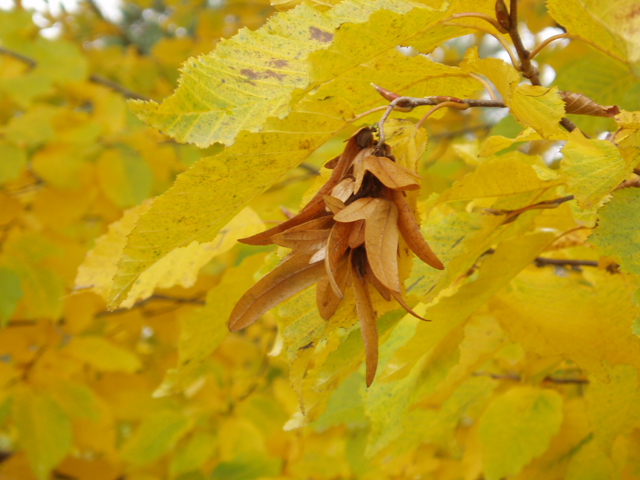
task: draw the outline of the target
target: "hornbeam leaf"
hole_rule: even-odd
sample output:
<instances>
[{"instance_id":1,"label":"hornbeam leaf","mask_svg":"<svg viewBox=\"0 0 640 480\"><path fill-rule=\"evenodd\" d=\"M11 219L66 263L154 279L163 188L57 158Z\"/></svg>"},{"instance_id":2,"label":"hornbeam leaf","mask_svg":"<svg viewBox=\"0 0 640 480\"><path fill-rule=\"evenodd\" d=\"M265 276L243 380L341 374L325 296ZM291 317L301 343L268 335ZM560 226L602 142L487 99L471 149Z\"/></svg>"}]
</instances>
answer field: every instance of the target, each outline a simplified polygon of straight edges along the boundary
<instances>
[{"instance_id":1,"label":"hornbeam leaf","mask_svg":"<svg viewBox=\"0 0 640 480\"><path fill-rule=\"evenodd\" d=\"M154 200L154 205L139 220L129 235L115 274L109 298L111 308L121 303L139 275L175 248L187 245L193 241L205 243L213 240L221 227L225 224L252 199L268 188L273 182L293 168L328 139L345 124L345 119L353 117L349 107L340 99L329 99L325 101L315 101L298 104L293 112L284 120L271 120L262 132L257 134L243 133L239 142L218 155L202 159L189 170L179 176L172 188Z\"/></svg>"},{"instance_id":2,"label":"hornbeam leaf","mask_svg":"<svg viewBox=\"0 0 640 480\"><path fill-rule=\"evenodd\" d=\"M442 193L438 199L436 204L460 200L469 200L486 197L496 197L540 190L564 183L564 179L560 179L545 181L541 180L532 166L524 162L520 152L511 152L502 156L486 159L475 171L468 174L461 180L456 182L450 189Z\"/></svg>"},{"instance_id":3,"label":"hornbeam leaf","mask_svg":"<svg viewBox=\"0 0 640 480\"><path fill-rule=\"evenodd\" d=\"M561 129L559 122L565 114L564 103L558 93L557 87L550 88L525 84L517 86L513 92L509 107L516 120L526 126L531 127L546 139L554 138L564 133Z\"/></svg>"},{"instance_id":4,"label":"hornbeam leaf","mask_svg":"<svg viewBox=\"0 0 640 480\"><path fill-rule=\"evenodd\" d=\"M615 2L615 8L605 2L601 2L590 0L546 0L550 15L570 33L582 38L588 43L595 44L613 57L628 63L634 63L640 60L640 39L637 34L639 22L637 12L638 5L636 0L621 0Z\"/></svg>"},{"instance_id":5,"label":"hornbeam leaf","mask_svg":"<svg viewBox=\"0 0 640 480\"><path fill-rule=\"evenodd\" d=\"M617 190L613 195L612 200L599 210L599 219L597 227L589 238L589 242L596 246L601 254L614 257L620 264L623 270L640 276L640 226L635 220L640 210L640 191L635 188Z\"/></svg>"},{"instance_id":6,"label":"hornbeam leaf","mask_svg":"<svg viewBox=\"0 0 640 480\"><path fill-rule=\"evenodd\" d=\"M384 285L392 291L400 292L398 265L398 210L394 203L381 199L374 211L365 218L365 244L368 261L374 274L380 281Z\"/></svg>"},{"instance_id":7,"label":"hornbeam leaf","mask_svg":"<svg viewBox=\"0 0 640 480\"><path fill-rule=\"evenodd\" d=\"M160 104L136 101L130 102L131 109L144 121L182 142L191 142L203 147L217 142L232 145L241 131L258 132L269 117L283 118L288 112L293 93L296 89L305 90L311 83L328 81L352 67L383 53L429 29L447 13L443 10L436 10L419 1L399 0L374 0L367 2L347 0L324 13L304 4L287 12L274 15L266 25L255 31L244 29L231 39L221 41L212 53L185 62L179 87L173 95ZM348 31L339 30L339 41L329 58L321 57L310 59L308 55L334 46L335 29L349 24ZM377 41L373 42L352 28L358 24L364 24L363 29L376 33ZM450 33L454 36L462 34L466 29L459 28ZM349 49L349 58L344 58L343 49ZM323 71L328 65L334 67L328 72ZM357 35L357 43L353 44L353 34ZM310 74L310 68L321 69ZM339 61L332 60L336 55Z\"/></svg>"},{"instance_id":8,"label":"hornbeam leaf","mask_svg":"<svg viewBox=\"0 0 640 480\"><path fill-rule=\"evenodd\" d=\"M478 433L483 459L484 472L487 480L497 480L518 474L523 466L547 449L552 438L558 431L562 422L562 397L558 392L529 386L516 386L493 400L483 414L478 423Z\"/></svg>"},{"instance_id":9,"label":"hornbeam leaf","mask_svg":"<svg viewBox=\"0 0 640 480\"><path fill-rule=\"evenodd\" d=\"M66 414L48 394L32 390L23 385L19 385L13 401L13 417L22 447L25 451L30 464L39 480L49 479L50 470L63 460L72 445L72 430L70 421Z\"/></svg>"},{"instance_id":10,"label":"hornbeam leaf","mask_svg":"<svg viewBox=\"0 0 640 480\"><path fill-rule=\"evenodd\" d=\"M376 372L378 360L378 335L376 323L376 316L372 306L368 288L362 273L357 271L357 267L353 266L353 286L355 295L356 305L360 323L362 339L364 344L366 363L366 383L368 388L372 383Z\"/></svg>"},{"instance_id":11,"label":"hornbeam leaf","mask_svg":"<svg viewBox=\"0 0 640 480\"><path fill-rule=\"evenodd\" d=\"M587 139L577 130L569 134L569 140L562 149L563 156L561 171L568 177L567 186L567 191L574 194L578 203L582 209L591 209L596 205L631 173L637 162L633 163L625 161L621 155L616 145L609 141L594 139Z\"/></svg>"},{"instance_id":12,"label":"hornbeam leaf","mask_svg":"<svg viewBox=\"0 0 640 480\"><path fill-rule=\"evenodd\" d=\"M294 255L287 258L268 274L259 281L242 296L231 313L229 320L229 331L238 331L253 323L262 315L279 303L322 279L327 274L321 262L309 265L309 255Z\"/></svg>"},{"instance_id":13,"label":"hornbeam leaf","mask_svg":"<svg viewBox=\"0 0 640 480\"><path fill-rule=\"evenodd\" d=\"M364 159L363 164L364 169L369 171L380 180L383 185L395 190L419 190L420 186L418 182L420 176L406 168L399 165L388 158L370 155Z\"/></svg>"}]
</instances>

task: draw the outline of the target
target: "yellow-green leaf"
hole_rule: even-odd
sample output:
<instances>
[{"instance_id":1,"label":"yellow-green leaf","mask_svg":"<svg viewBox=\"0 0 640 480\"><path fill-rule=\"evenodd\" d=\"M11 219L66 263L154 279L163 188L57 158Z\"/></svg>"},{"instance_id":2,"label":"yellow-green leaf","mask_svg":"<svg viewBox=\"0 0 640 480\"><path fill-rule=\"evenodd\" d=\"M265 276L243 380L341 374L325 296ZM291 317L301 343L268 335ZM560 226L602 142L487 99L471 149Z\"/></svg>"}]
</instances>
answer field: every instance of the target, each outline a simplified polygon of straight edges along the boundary
<instances>
[{"instance_id":1,"label":"yellow-green leaf","mask_svg":"<svg viewBox=\"0 0 640 480\"><path fill-rule=\"evenodd\" d=\"M497 480L517 474L527 463L544 452L548 447L552 437L558 432L562 421L562 397L558 392L529 386L520 386L512 388L492 401L479 420L478 429L478 436L481 446L484 472L487 480Z\"/></svg>"},{"instance_id":2,"label":"yellow-green leaf","mask_svg":"<svg viewBox=\"0 0 640 480\"><path fill-rule=\"evenodd\" d=\"M169 471L172 476L176 476L191 471L199 470L202 466L214 453L218 445L217 439L214 435L204 432L195 432L175 454L172 458L169 467Z\"/></svg>"},{"instance_id":3,"label":"yellow-green leaf","mask_svg":"<svg viewBox=\"0 0 640 480\"><path fill-rule=\"evenodd\" d=\"M20 284L20 278L13 270L0 266L0 291L2 294L0 297L0 325L4 325L7 320L12 316L18 302L21 298L23 294Z\"/></svg>"},{"instance_id":4,"label":"yellow-green leaf","mask_svg":"<svg viewBox=\"0 0 640 480\"><path fill-rule=\"evenodd\" d=\"M2 160L0 163L0 184L16 179L26 165L27 161L26 151L5 143L0 143L0 157Z\"/></svg>"},{"instance_id":5,"label":"yellow-green leaf","mask_svg":"<svg viewBox=\"0 0 640 480\"><path fill-rule=\"evenodd\" d=\"M208 263L211 259L228 251L236 244L239 238L247 237L264 230L264 225L256 213L250 207L246 207L219 231L213 241L204 243L192 242L188 246L176 248L140 275L133 286L126 299L120 306L130 308L139 300L148 298L156 288L168 288L178 284L187 289L193 285L201 268Z\"/></svg>"},{"instance_id":6,"label":"yellow-green leaf","mask_svg":"<svg viewBox=\"0 0 640 480\"><path fill-rule=\"evenodd\" d=\"M19 436L20 447L25 451L30 465L39 480L49 479L49 472L65 458L72 444L72 435L71 424L66 414L48 394L33 390L27 387L21 387L13 397L13 417Z\"/></svg>"},{"instance_id":7,"label":"yellow-green leaf","mask_svg":"<svg viewBox=\"0 0 640 480\"><path fill-rule=\"evenodd\" d=\"M615 2L615 9L609 4L595 0L547 0L547 6L552 17L565 28L568 33L579 36L589 43L594 43L613 57L623 61L633 63L640 60L640 40L637 34L639 23L637 12L638 3L634 0L621 0Z\"/></svg>"},{"instance_id":8,"label":"yellow-green leaf","mask_svg":"<svg viewBox=\"0 0 640 480\"><path fill-rule=\"evenodd\" d=\"M541 180L532 165L524 161L527 157L518 152L511 152L502 156L486 159L475 171L468 174L461 180L454 183L452 187L439 196L437 204L461 200L470 200L478 198L505 196L545 189L563 183L562 179L545 181Z\"/></svg>"},{"instance_id":9,"label":"yellow-green leaf","mask_svg":"<svg viewBox=\"0 0 640 480\"><path fill-rule=\"evenodd\" d=\"M169 452L180 438L186 434L191 425L190 420L180 413L169 411L161 411L151 416L143 422L123 446L120 455L123 460L137 466L148 464Z\"/></svg>"},{"instance_id":10,"label":"yellow-green leaf","mask_svg":"<svg viewBox=\"0 0 640 480\"><path fill-rule=\"evenodd\" d=\"M118 207L127 208L137 205L150 196L153 177L151 169L140 155L131 148L125 145L121 145L118 147L105 150L97 160L98 181L106 196Z\"/></svg>"},{"instance_id":11,"label":"yellow-green leaf","mask_svg":"<svg viewBox=\"0 0 640 480\"><path fill-rule=\"evenodd\" d=\"M625 161L614 144L609 141L585 138L580 131L576 130L569 135L569 140L562 149L563 157L561 170L567 177L567 189L569 193L573 193L582 209L590 209L595 206L621 182L630 174L635 165Z\"/></svg>"},{"instance_id":12,"label":"yellow-green leaf","mask_svg":"<svg viewBox=\"0 0 640 480\"><path fill-rule=\"evenodd\" d=\"M80 337L74 337L64 348L64 352L80 361L85 362L100 371L112 372L119 371L132 373L139 369L141 364L138 358L131 352L115 344L100 336L84 336Z\"/></svg>"},{"instance_id":13,"label":"yellow-green leaf","mask_svg":"<svg viewBox=\"0 0 640 480\"><path fill-rule=\"evenodd\" d=\"M221 227L225 224L252 199L261 193L277 179L296 166L344 125L346 120L353 115L348 106L341 100L329 99L325 101L314 101L298 104L294 110L285 120L270 120L261 133L253 134L245 132L241 134L238 142L218 155L202 159L189 170L178 177L173 187L164 194L156 198L150 210L141 217L129 236L114 279L109 302L112 306L119 305L125 298L133 284L142 272L177 247L182 247L194 241L205 243L213 240Z\"/></svg>"},{"instance_id":14,"label":"yellow-green leaf","mask_svg":"<svg viewBox=\"0 0 640 480\"><path fill-rule=\"evenodd\" d=\"M623 270L640 276L640 226L637 221L637 217L640 206L640 190L633 188L617 190L613 195L612 200L599 210L599 219L597 227L589 238L590 243L596 246L601 254L611 256L619 262Z\"/></svg>"},{"instance_id":15,"label":"yellow-green leaf","mask_svg":"<svg viewBox=\"0 0 640 480\"><path fill-rule=\"evenodd\" d=\"M558 94L557 86L550 88L524 84L518 86L513 93L509 107L511 112L517 120L525 126L530 127L537 131L541 136L548 139L555 138L564 134L559 124L560 120L565 116L564 103Z\"/></svg>"}]
</instances>

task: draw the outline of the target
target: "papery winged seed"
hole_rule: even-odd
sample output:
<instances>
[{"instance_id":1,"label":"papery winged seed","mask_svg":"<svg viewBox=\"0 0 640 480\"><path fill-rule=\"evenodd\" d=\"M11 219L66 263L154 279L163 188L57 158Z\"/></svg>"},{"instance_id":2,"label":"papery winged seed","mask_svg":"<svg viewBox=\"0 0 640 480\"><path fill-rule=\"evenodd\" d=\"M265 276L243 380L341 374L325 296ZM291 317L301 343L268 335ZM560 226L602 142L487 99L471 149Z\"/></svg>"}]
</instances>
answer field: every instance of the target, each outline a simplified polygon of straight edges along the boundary
<instances>
[{"instance_id":1,"label":"papery winged seed","mask_svg":"<svg viewBox=\"0 0 640 480\"><path fill-rule=\"evenodd\" d=\"M348 240L352 227L350 224L340 223L336 223L333 228L327 243L325 262L326 272L332 287L335 293L340 299L343 298L343 293L335 279L335 272L338 264L348 249Z\"/></svg>"},{"instance_id":2,"label":"papery winged seed","mask_svg":"<svg viewBox=\"0 0 640 480\"><path fill-rule=\"evenodd\" d=\"M365 197L356 200L350 204L332 218L337 222L341 222L345 223L354 222L358 220L365 220L377 207L377 205L385 200L378 198Z\"/></svg>"},{"instance_id":3,"label":"papery winged seed","mask_svg":"<svg viewBox=\"0 0 640 480\"><path fill-rule=\"evenodd\" d=\"M366 218L365 233L365 246L369 263L374 274L382 284L391 290L400 293L398 266L398 210L395 204L386 200L380 199L374 211Z\"/></svg>"},{"instance_id":4,"label":"papery winged seed","mask_svg":"<svg viewBox=\"0 0 640 480\"><path fill-rule=\"evenodd\" d=\"M323 263L309 264L310 255L290 255L273 270L261 279L242 296L234 308L229 319L228 326L230 331L237 331L253 323L261 316L276 305L313 284L326 277L326 273Z\"/></svg>"},{"instance_id":5,"label":"papery winged seed","mask_svg":"<svg viewBox=\"0 0 640 480\"><path fill-rule=\"evenodd\" d=\"M325 242L325 246L314 253L309 260L309 264L319 262L325 260L326 256L326 244Z\"/></svg>"},{"instance_id":6,"label":"papery winged seed","mask_svg":"<svg viewBox=\"0 0 640 480\"><path fill-rule=\"evenodd\" d=\"M424 321L430 321L420 316L416 313L407 305L402 296L401 293L394 292L390 292L396 300L403 308L403 309L416 318L417 318Z\"/></svg>"},{"instance_id":7,"label":"papery winged seed","mask_svg":"<svg viewBox=\"0 0 640 480\"><path fill-rule=\"evenodd\" d=\"M336 198L344 202L352 196L354 192L354 181L353 177L346 177L331 191L331 196Z\"/></svg>"},{"instance_id":8,"label":"papery winged seed","mask_svg":"<svg viewBox=\"0 0 640 480\"><path fill-rule=\"evenodd\" d=\"M330 195L323 195L323 199L327 207L332 213L337 214L346 207L343 201Z\"/></svg>"},{"instance_id":9,"label":"papery winged seed","mask_svg":"<svg viewBox=\"0 0 640 480\"><path fill-rule=\"evenodd\" d=\"M365 239L365 220L358 220L355 222L353 222L353 226L348 240L349 248L354 249L360 246L364 243Z\"/></svg>"},{"instance_id":10,"label":"papery winged seed","mask_svg":"<svg viewBox=\"0 0 640 480\"><path fill-rule=\"evenodd\" d=\"M293 249L296 253L313 254L318 250L324 247L330 234L330 229L326 229L322 230L288 231L274 235L272 238L273 243L280 246Z\"/></svg>"},{"instance_id":11,"label":"papery winged seed","mask_svg":"<svg viewBox=\"0 0 640 480\"><path fill-rule=\"evenodd\" d=\"M391 190L390 194L392 199L398 210L398 229L409 247L421 260L434 268L440 270L444 269L442 262L438 259L422 236L419 226L407 202L403 192Z\"/></svg>"},{"instance_id":12,"label":"papery winged seed","mask_svg":"<svg viewBox=\"0 0 640 480\"><path fill-rule=\"evenodd\" d=\"M320 281L317 286L316 297L317 307L321 317L325 320L329 320L335 312L341 300L335 293L327 276L327 278ZM342 291L345 291L350 270L349 263L348 261L342 261L337 268L335 279L337 284Z\"/></svg>"},{"instance_id":13,"label":"papery winged seed","mask_svg":"<svg viewBox=\"0 0 640 480\"><path fill-rule=\"evenodd\" d=\"M369 156L364 159L363 167L365 171L370 171L384 186L397 190L416 190L420 189L419 181L420 177L410 170L399 165L386 157Z\"/></svg>"},{"instance_id":14,"label":"papery winged seed","mask_svg":"<svg viewBox=\"0 0 640 480\"><path fill-rule=\"evenodd\" d=\"M368 387L372 384L376 374L378 359L378 337L375 313L372 306L368 288L364 279L359 273L357 268L353 266L353 285L356 303L364 346L366 363L366 383Z\"/></svg>"},{"instance_id":15,"label":"papery winged seed","mask_svg":"<svg viewBox=\"0 0 640 480\"><path fill-rule=\"evenodd\" d=\"M391 301L391 291L379 281L377 277L373 273L370 266L367 262L366 267L365 280L375 288L386 301Z\"/></svg>"},{"instance_id":16,"label":"papery winged seed","mask_svg":"<svg viewBox=\"0 0 640 480\"><path fill-rule=\"evenodd\" d=\"M353 174L355 183L354 184L354 193L358 193L362 185L363 180L365 172L364 167L364 159L369 156L373 154L374 150L373 148L365 148L358 153L355 157L353 161Z\"/></svg>"},{"instance_id":17,"label":"papery winged seed","mask_svg":"<svg viewBox=\"0 0 640 480\"><path fill-rule=\"evenodd\" d=\"M361 149L357 145L355 137L351 137L347 142L345 149L340 156L336 166L333 170L330 177L327 181L301 210L300 213L293 218L282 223L264 232L248 237L239 240L240 242L251 245L267 245L272 243L271 238L274 235L324 214L325 203L322 196L329 194L333 189L340 182L347 170L351 165L353 159Z\"/></svg>"}]
</instances>

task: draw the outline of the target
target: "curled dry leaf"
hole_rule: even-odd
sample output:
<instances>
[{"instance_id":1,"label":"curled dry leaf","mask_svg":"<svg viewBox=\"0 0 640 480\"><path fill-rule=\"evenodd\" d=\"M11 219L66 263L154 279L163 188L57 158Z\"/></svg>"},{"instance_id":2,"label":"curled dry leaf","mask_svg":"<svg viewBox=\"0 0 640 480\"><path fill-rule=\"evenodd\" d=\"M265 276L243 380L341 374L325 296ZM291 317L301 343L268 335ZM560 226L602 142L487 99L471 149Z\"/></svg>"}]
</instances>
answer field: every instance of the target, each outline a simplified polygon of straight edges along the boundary
<instances>
[{"instance_id":1,"label":"curled dry leaf","mask_svg":"<svg viewBox=\"0 0 640 480\"><path fill-rule=\"evenodd\" d=\"M374 141L372 131L364 127L350 138L342 154L329 162L328 168L333 168L330 178L298 215L263 233L241 240L245 243L257 245L274 244L293 249L291 253L283 262L246 292L234 309L229 320L229 330L236 331L252 323L273 306L317 282L316 299L319 313L323 319L329 320L337 309L347 288L352 285L365 349L367 386L371 384L375 376L378 358L378 338L375 313L371 300L369 284L388 302L393 298L410 314L422 319L407 304L402 296L398 264L398 236L402 235L410 249L423 261L437 269L444 268L421 234L418 223L406 200L404 191L418 189L420 176L397 164L387 144L373 149Z\"/></svg>"},{"instance_id":2,"label":"curled dry leaf","mask_svg":"<svg viewBox=\"0 0 640 480\"><path fill-rule=\"evenodd\" d=\"M560 95L565 104L565 113L605 117L611 118L620 113L620 109L617 105L609 106L603 106L598 104L591 99L582 94L578 93L563 91L559 91Z\"/></svg>"}]
</instances>

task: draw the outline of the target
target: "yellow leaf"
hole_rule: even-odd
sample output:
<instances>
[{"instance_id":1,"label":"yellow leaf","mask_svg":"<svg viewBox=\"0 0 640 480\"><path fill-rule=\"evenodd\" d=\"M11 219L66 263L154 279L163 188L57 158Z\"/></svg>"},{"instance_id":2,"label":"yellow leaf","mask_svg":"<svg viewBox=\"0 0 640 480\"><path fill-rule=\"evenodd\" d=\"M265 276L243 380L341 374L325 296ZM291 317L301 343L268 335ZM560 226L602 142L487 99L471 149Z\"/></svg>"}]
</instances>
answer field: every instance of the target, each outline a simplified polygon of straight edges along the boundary
<instances>
[{"instance_id":1,"label":"yellow leaf","mask_svg":"<svg viewBox=\"0 0 640 480\"><path fill-rule=\"evenodd\" d=\"M220 230L213 241L205 243L192 242L188 246L176 248L140 275L133 286L126 299L120 306L124 308L130 308L139 300L148 298L156 288L167 288L177 285L187 288L193 286L202 267L208 263L211 259L228 251L236 245L238 239L252 235L263 230L263 223L255 212L250 207L245 207L226 225Z\"/></svg>"},{"instance_id":2,"label":"yellow leaf","mask_svg":"<svg viewBox=\"0 0 640 480\"><path fill-rule=\"evenodd\" d=\"M109 295L112 279L117 270L117 264L126 242L126 238L136 224L140 215L150 208L152 201L147 201L142 204L126 211L121 219L109 226L108 233L98 238L93 249L88 252L83 263L78 268L78 274L75 280L75 289L90 289L100 295L106 300Z\"/></svg>"},{"instance_id":3,"label":"yellow leaf","mask_svg":"<svg viewBox=\"0 0 640 480\"><path fill-rule=\"evenodd\" d=\"M0 158L2 158L2 162L0 162L0 184L3 184L9 181L17 179L22 170L26 166L27 160L26 151L6 143L0 143Z\"/></svg>"},{"instance_id":4,"label":"yellow leaf","mask_svg":"<svg viewBox=\"0 0 640 480\"><path fill-rule=\"evenodd\" d=\"M586 270L581 274L574 273L563 277L556 275L551 267L539 268L530 267L522 272L511 284L491 301L492 312L511 339L520 343L525 349L546 357L561 356L576 363L582 368L601 379L607 378L607 372L602 363L603 359L611 365L623 363L640 368L640 339L632 333L631 325L638 314L638 307L633 304L631 296L636 287L633 278L621 275L612 275L604 271L593 269Z\"/></svg>"},{"instance_id":5,"label":"yellow leaf","mask_svg":"<svg viewBox=\"0 0 640 480\"><path fill-rule=\"evenodd\" d=\"M455 182L453 186L438 197L437 204L461 200L468 200L487 197L498 197L546 189L565 182L561 179L545 181L540 179L532 165L526 162L530 157L525 156L519 152L510 152L504 155L489 158L474 171L466 175L462 180Z\"/></svg>"},{"instance_id":6,"label":"yellow leaf","mask_svg":"<svg viewBox=\"0 0 640 480\"><path fill-rule=\"evenodd\" d=\"M590 0L547 0L547 6L552 17L565 28L568 33L576 35L590 43L594 43L613 57L626 62L633 63L640 60L640 40L637 34L637 30L640 23L637 13L637 2L633 0L622 0L615 2L615 9L606 3Z\"/></svg>"},{"instance_id":7,"label":"yellow leaf","mask_svg":"<svg viewBox=\"0 0 640 480\"><path fill-rule=\"evenodd\" d=\"M460 66L466 71L476 73L485 76L495 86L505 105L510 106L513 93L521 79L521 74L511 65L500 59L492 58L477 59L477 48L474 47L465 53L465 62Z\"/></svg>"},{"instance_id":8,"label":"yellow leaf","mask_svg":"<svg viewBox=\"0 0 640 480\"><path fill-rule=\"evenodd\" d=\"M37 477L41 480L49 478L50 471L61 462L68 452L72 444L72 437L71 424L67 416L47 393L35 391L27 387L20 387L13 398L13 417L19 436L21 448L25 450L30 464Z\"/></svg>"},{"instance_id":9,"label":"yellow leaf","mask_svg":"<svg viewBox=\"0 0 640 480\"><path fill-rule=\"evenodd\" d=\"M590 422L593 429L595 439L599 445L606 453L610 453L613 444L617 436L621 434L628 434L637 424L640 419L640 415L636 407L640 399L640 392L638 388L638 371L630 365L618 365L608 370L609 379L605 382L595 378L590 380L590 384L585 394Z\"/></svg>"},{"instance_id":10,"label":"yellow leaf","mask_svg":"<svg viewBox=\"0 0 640 480\"><path fill-rule=\"evenodd\" d=\"M153 102L129 102L130 107L141 119L182 142L191 142L203 147L219 142L230 146L242 130L257 132L268 117L273 116L281 118L287 114L293 90L306 87L308 83L306 59L310 52L330 45L334 25L332 21L307 5L301 5L292 11L274 15L266 25L255 31L244 29L231 39L221 41L212 53L196 58L189 59L184 65L179 87L174 94L159 105Z\"/></svg>"},{"instance_id":11,"label":"yellow leaf","mask_svg":"<svg viewBox=\"0 0 640 480\"><path fill-rule=\"evenodd\" d=\"M569 140L562 149L563 156L561 171L568 177L567 184L567 191L574 194L578 203L582 209L590 209L594 207L608 194L625 179L636 165L624 160L615 145L609 141L585 138L580 131L576 130L569 135Z\"/></svg>"},{"instance_id":12,"label":"yellow leaf","mask_svg":"<svg viewBox=\"0 0 640 480\"><path fill-rule=\"evenodd\" d=\"M96 404L93 391L86 385L58 378L56 378L47 383L47 389L57 402L60 407L71 417L84 418L95 421L99 419L99 413Z\"/></svg>"},{"instance_id":13,"label":"yellow leaf","mask_svg":"<svg viewBox=\"0 0 640 480\"><path fill-rule=\"evenodd\" d=\"M187 433L191 426L190 420L182 414L171 411L161 411L154 414L144 421L122 447L120 454L121 459L136 466L145 465L159 458L171 450L179 439Z\"/></svg>"},{"instance_id":14,"label":"yellow leaf","mask_svg":"<svg viewBox=\"0 0 640 480\"><path fill-rule=\"evenodd\" d=\"M482 451L484 472L487 480L496 480L519 473L523 466L532 459L542 454L548 447L552 437L558 432L562 421L562 397L558 392L529 386L518 386L512 388L492 401L479 420L478 433Z\"/></svg>"},{"instance_id":15,"label":"yellow leaf","mask_svg":"<svg viewBox=\"0 0 640 480\"><path fill-rule=\"evenodd\" d=\"M478 155L481 157L487 157L495 154L519 142L526 142L534 140L542 140L542 138L536 131L529 127L521 132L516 138L509 138L499 135L495 135L488 138L483 144Z\"/></svg>"},{"instance_id":16,"label":"yellow leaf","mask_svg":"<svg viewBox=\"0 0 640 480\"><path fill-rule=\"evenodd\" d=\"M139 359L131 352L110 342L105 338L97 336L85 336L81 337L74 337L70 341L64 348L64 352L80 361L85 362L100 371L111 372L119 371L132 373L138 370L141 366Z\"/></svg>"},{"instance_id":17,"label":"yellow leaf","mask_svg":"<svg viewBox=\"0 0 640 480\"><path fill-rule=\"evenodd\" d=\"M172 476L177 476L192 471L200 469L205 462L213 455L217 447L217 439L214 435L204 432L195 432L187 441L172 457L169 467L169 471Z\"/></svg>"},{"instance_id":18,"label":"yellow leaf","mask_svg":"<svg viewBox=\"0 0 640 480\"><path fill-rule=\"evenodd\" d=\"M325 101L306 102L299 104L285 120L271 120L259 134L242 133L237 143L217 156L201 159L190 170L179 176L172 188L164 194L156 198L152 208L142 216L129 236L114 280L109 303L113 306L120 304L140 274L175 248L183 246L194 241L205 243L213 240L222 226L226 223L252 199L261 193L277 179L293 168L341 128L352 114L343 100L329 99Z\"/></svg>"},{"instance_id":19,"label":"yellow leaf","mask_svg":"<svg viewBox=\"0 0 640 480\"><path fill-rule=\"evenodd\" d=\"M550 88L523 84L518 86L514 91L509 107L516 120L524 125L532 128L538 132L541 136L548 139L555 138L564 134L559 124L560 120L565 116L564 103L558 94L557 86Z\"/></svg>"}]
</instances>

